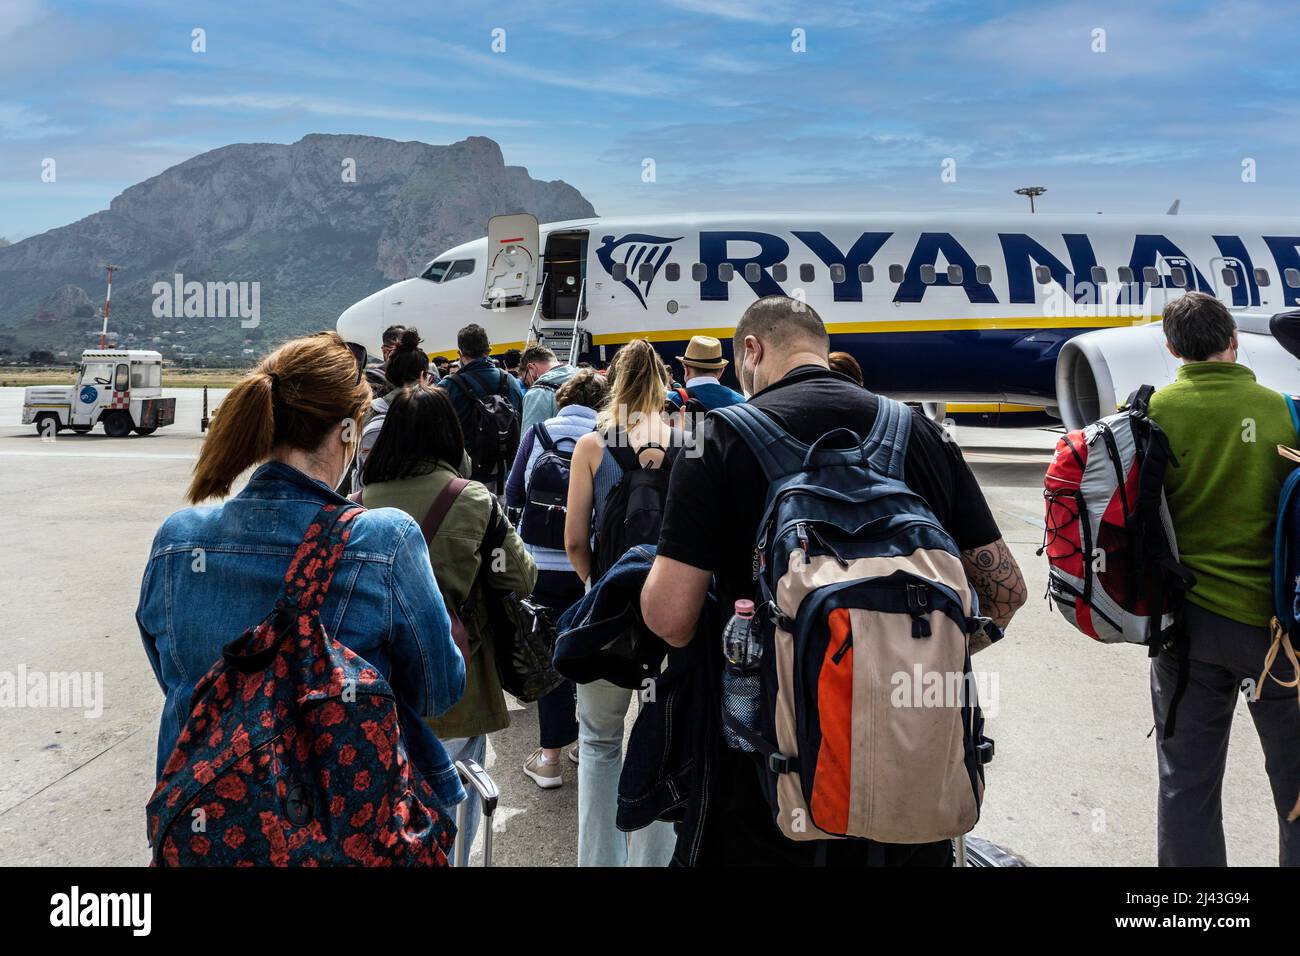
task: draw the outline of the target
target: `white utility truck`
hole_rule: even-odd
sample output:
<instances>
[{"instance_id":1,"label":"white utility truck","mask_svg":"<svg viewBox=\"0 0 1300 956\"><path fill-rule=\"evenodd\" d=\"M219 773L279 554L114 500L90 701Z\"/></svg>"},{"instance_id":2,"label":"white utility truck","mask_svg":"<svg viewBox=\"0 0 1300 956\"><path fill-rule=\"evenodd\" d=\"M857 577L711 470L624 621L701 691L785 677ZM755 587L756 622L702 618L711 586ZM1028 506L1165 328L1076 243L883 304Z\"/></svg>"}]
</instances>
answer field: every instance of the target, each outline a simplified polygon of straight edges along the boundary
<instances>
[{"instance_id":1,"label":"white utility truck","mask_svg":"<svg viewBox=\"0 0 1300 956\"><path fill-rule=\"evenodd\" d=\"M100 349L83 351L75 384L70 386L32 386L25 389L22 424L35 424L39 434L51 437L61 429L68 428L79 434L87 433L99 422L109 437L124 437L133 431L139 435L147 435L175 421L175 398L163 398L161 386L162 357L157 351Z\"/></svg>"}]
</instances>

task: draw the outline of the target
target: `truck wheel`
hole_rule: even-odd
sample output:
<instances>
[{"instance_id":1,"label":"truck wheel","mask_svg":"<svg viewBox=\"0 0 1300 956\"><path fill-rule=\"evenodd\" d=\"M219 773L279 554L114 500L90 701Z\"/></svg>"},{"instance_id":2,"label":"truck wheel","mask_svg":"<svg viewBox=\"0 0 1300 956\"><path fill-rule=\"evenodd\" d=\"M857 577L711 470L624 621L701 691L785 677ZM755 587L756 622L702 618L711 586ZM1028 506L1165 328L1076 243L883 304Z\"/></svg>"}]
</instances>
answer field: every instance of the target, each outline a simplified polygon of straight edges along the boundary
<instances>
[{"instance_id":1,"label":"truck wheel","mask_svg":"<svg viewBox=\"0 0 1300 956\"><path fill-rule=\"evenodd\" d=\"M103 418L104 431L107 436L116 438L125 437L130 434L133 424L129 414L121 412L116 412Z\"/></svg>"},{"instance_id":2,"label":"truck wheel","mask_svg":"<svg viewBox=\"0 0 1300 956\"><path fill-rule=\"evenodd\" d=\"M138 427L134 428L135 435L146 436L153 434L157 429L156 425L153 427Z\"/></svg>"},{"instance_id":3,"label":"truck wheel","mask_svg":"<svg viewBox=\"0 0 1300 956\"><path fill-rule=\"evenodd\" d=\"M61 427L59 422L59 418L56 413L40 413L36 418L34 423L38 435L44 437L49 434L57 434Z\"/></svg>"}]
</instances>

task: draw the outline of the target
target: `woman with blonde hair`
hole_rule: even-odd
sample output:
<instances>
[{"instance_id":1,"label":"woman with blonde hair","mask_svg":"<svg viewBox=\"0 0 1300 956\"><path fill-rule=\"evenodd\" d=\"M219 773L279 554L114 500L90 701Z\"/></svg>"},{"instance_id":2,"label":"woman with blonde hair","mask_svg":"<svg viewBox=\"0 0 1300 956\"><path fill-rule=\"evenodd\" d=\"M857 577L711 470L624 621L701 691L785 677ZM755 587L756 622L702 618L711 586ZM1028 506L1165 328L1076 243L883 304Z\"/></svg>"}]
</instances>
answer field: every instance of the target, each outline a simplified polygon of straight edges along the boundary
<instances>
[{"instance_id":1,"label":"woman with blonde hair","mask_svg":"<svg viewBox=\"0 0 1300 956\"><path fill-rule=\"evenodd\" d=\"M609 401L596 417L596 431L581 437L575 445L571 466L564 539L567 556L578 577L589 584L597 577L594 566L607 567L620 556L592 548L593 528L599 528L609 496L629 469L669 469L683 439L663 418L664 395L669 383L663 362L648 340L636 339L620 348L609 368ZM579 728L579 793L578 862L580 866L667 866L676 840L671 824L661 821L627 835L616 827L617 791L623 756L624 723L632 692L603 680L577 685L577 709Z\"/></svg>"},{"instance_id":2,"label":"woman with blonde hair","mask_svg":"<svg viewBox=\"0 0 1300 956\"><path fill-rule=\"evenodd\" d=\"M437 805L449 809L465 795L446 752L421 717L441 714L462 697L466 666L451 636L450 621L430 565L429 552L417 522L400 511L388 508L349 514L356 506L332 490L349 465L372 393L364 380L365 351L330 332L290 341L262 360L221 402L202 447L187 494L192 504L227 496L240 475L256 465L244 488L218 505L186 508L171 515L156 534L144 575L136 616L145 650L166 697L158 739L157 772L160 777L188 719L193 690L234 638L262 621L286 593L286 574L310 531L348 520L330 584L313 583L325 592L318 611L328 636L366 660L391 686L397 695L401 732L412 763L432 789ZM346 787L367 768L361 760L356 767L334 774L331 786Z\"/></svg>"}]
</instances>

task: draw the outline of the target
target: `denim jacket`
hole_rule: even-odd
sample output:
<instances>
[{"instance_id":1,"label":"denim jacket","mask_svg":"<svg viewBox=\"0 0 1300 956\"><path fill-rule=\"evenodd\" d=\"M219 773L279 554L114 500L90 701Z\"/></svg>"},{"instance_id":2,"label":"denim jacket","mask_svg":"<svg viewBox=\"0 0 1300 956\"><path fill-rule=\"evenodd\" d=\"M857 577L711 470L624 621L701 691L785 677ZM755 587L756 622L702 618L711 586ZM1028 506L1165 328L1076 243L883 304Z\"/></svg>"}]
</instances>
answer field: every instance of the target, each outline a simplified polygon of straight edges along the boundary
<instances>
[{"instance_id":1,"label":"denim jacket","mask_svg":"<svg viewBox=\"0 0 1300 956\"><path fill-rule=\"evenodd\" d=\"M311 520L323 503L349 504L325 485L281 462L270 462L260 466L240 493L220 505L184 509L170 516L157 532L143 579L136 617L147 656L166 696L158 739L157 768L159 775L187 719L193 688L220 656L223 646L269 614L281 592L285 571ZM357 516L320 613L327 634L371 663L397 692L402 733L412 762L427 780L441 806L449 807L464 799L464 792L448 754L420 717L440 715L460 699L465 685L465 664L450 635L450 621L432 571L427 547L418 525L402 511L382 507Z\"/></svg>"}]
</instances>

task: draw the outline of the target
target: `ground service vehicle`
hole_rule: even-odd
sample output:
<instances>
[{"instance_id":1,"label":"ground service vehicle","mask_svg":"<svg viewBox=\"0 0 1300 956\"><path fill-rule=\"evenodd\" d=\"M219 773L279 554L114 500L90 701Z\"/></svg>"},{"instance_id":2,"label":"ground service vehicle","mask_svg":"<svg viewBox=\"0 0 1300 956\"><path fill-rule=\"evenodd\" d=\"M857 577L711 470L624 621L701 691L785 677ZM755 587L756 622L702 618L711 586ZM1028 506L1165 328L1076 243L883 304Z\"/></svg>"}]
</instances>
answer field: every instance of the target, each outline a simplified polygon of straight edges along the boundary
<instances>
[{"instance_id":1,"label":"ground service vehicle","mask_svg":"<svg viewBox=\"0 0 1300 956\"><path fill-rule=\"evenodd\" d=\"M143 436L175 421L175 398L163 398L161 384L162 359L159 352L140 350L99 349L83 351L74 386L32 386L25 389L22 424L34 424L41 435L50 437L67 427L79 434L87 433L101 422L109 437L125 437L132 431Z\"/></svg>"}]
</instances>

